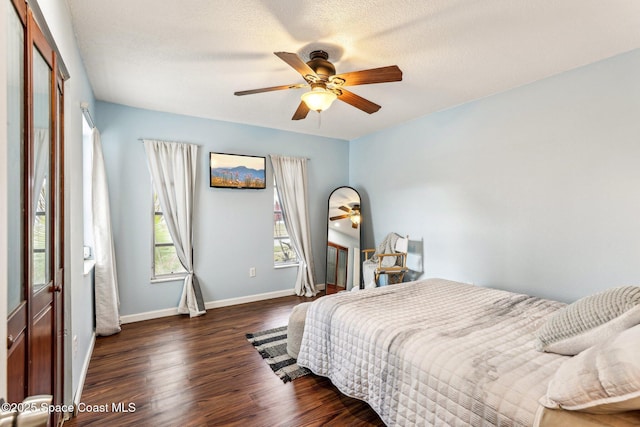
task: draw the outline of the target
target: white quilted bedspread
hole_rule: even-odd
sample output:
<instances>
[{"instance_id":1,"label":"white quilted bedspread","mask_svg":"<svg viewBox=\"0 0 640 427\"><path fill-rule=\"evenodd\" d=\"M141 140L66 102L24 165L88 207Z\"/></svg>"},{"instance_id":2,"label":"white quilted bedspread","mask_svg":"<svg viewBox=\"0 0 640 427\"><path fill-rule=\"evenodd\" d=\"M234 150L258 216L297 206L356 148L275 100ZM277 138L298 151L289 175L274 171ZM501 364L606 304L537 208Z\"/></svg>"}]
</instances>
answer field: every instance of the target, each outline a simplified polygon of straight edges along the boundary
<instances>
[{"instance_id":1,"label":"white quilted bedspread","mask_svg":"<svg viewBox=\"0 0 640 427\"><path fill-rule=\"evenodd\" d=\"M320 298L309 306L298 363L319 375L326 376L345 394L368 402L387 425L460 426L532 426L539 406L538 399L544 395L550 378L565 357L536 351L534 333L543 319L565 305L558 302L439 279L421 281L355 292L346 292Z\"/></svg>"}]
</instances>

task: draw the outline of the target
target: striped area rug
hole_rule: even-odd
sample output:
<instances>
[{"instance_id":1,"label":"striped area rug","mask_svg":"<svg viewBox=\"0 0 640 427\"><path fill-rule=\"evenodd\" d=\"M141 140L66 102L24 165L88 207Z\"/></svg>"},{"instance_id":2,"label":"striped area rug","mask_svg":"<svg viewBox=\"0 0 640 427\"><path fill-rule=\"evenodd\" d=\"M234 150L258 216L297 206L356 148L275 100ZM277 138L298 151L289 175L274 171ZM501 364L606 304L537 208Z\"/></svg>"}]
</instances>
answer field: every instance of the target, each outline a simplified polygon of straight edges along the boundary
<instances>
[{"instance_id":1,"label":"striped area rug","mask_svg":"<svg viewBox=\"0 0 640 427\"><path fill-rule=\"evenodd\" d=\"M312 372L303 367L298 366L295 359L289 356L286 350L287 340L287 327L285 326L255 333L245 334L248 341L252 344L278 377L285 383L308 374Z\"/></svg>"}]
</instances>

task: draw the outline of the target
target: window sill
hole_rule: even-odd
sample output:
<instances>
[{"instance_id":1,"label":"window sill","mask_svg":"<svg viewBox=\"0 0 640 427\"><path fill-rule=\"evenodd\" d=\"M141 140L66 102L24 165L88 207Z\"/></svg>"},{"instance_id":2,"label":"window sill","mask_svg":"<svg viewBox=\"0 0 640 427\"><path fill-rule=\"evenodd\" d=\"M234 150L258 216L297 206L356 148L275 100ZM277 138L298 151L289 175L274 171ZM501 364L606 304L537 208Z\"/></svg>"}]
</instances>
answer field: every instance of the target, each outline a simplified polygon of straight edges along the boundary
<instances>
[{"instance_id":1,"label":"window sill","mask_svg":"<svg viewBox=\"0 0 640 427\"><path fill-rule=\"evenodd\" d=\"M173 282L178 281L183 281L186 276L186 274L181 275L169 276L165 277L153 278L150 279L150 283L154 284L157 283Z\"/></svg>"},{"instance_id":2,"label":"window sill","mask_svg":"<svg viewBox=\"0 0 640 427\"><path fill-rule=\"evenodd\" d=\"M289 264L279 265L274 265L274 269L283 269L297 267L300 265L297 263L293 264Z\"/></svg>"},{"instance_id":3,"label":"window sill","mask_svg":"<svg viewBox=\"0 0 640 427\"><path fill-rule=\"evenodd\" d=\"M85 259L84 262L84 269L83 273L85 277L86 276L90 274L95 267L96 263L97 262L93 259Z\"/></svg>"}]
</instances>

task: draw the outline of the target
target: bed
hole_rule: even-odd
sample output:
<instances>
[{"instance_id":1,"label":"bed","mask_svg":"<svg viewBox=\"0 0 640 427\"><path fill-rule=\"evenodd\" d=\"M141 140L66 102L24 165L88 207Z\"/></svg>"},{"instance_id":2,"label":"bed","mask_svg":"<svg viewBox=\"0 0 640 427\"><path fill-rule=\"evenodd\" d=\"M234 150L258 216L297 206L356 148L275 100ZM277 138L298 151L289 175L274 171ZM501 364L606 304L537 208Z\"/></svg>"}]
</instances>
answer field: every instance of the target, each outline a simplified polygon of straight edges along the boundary
<instances>
[{"instance_id":1,"label":"bed","mask_svg":"<svg viewBox=\"0 0 640 427\"><path fill-rule=\"evenodd\" d=\"M552 426L559 418L560 410L546 410L539 402L546 392L550 379L569 356L539 351L536 347L536 330L552 315L566 305L559 302L519 294L440 279L430 279L356 292L345 292L318 299L309 306L297 364L308 368L317 375L328 377L342 393L369 403L387 425L471 426ZM619 417L619 425L634 425L640 419L635 412L630 418Z\"/></svg>"}]
</instances>

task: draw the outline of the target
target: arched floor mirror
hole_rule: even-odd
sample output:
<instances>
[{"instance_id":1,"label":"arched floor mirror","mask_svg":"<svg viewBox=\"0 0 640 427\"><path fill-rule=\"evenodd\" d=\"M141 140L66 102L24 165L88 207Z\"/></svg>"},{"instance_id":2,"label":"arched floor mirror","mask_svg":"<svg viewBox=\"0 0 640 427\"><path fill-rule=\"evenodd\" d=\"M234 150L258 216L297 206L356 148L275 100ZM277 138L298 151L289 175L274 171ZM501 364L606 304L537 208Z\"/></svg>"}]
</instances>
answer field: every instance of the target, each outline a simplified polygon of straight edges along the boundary
<instances>
[{"instance_id":1,"label":"arched floor mirror","mask_svg":"<svg viewBox=\"0 0 640 427\"><path fill-rule=\"evenodd\" d=\"M343 186L335 189L331 194L328 200L326 280L326 295L360 287L361 259L360 251L362 215L361 210L361 199L359 193L351 187Z\"/></svg>"}]
</instances>

